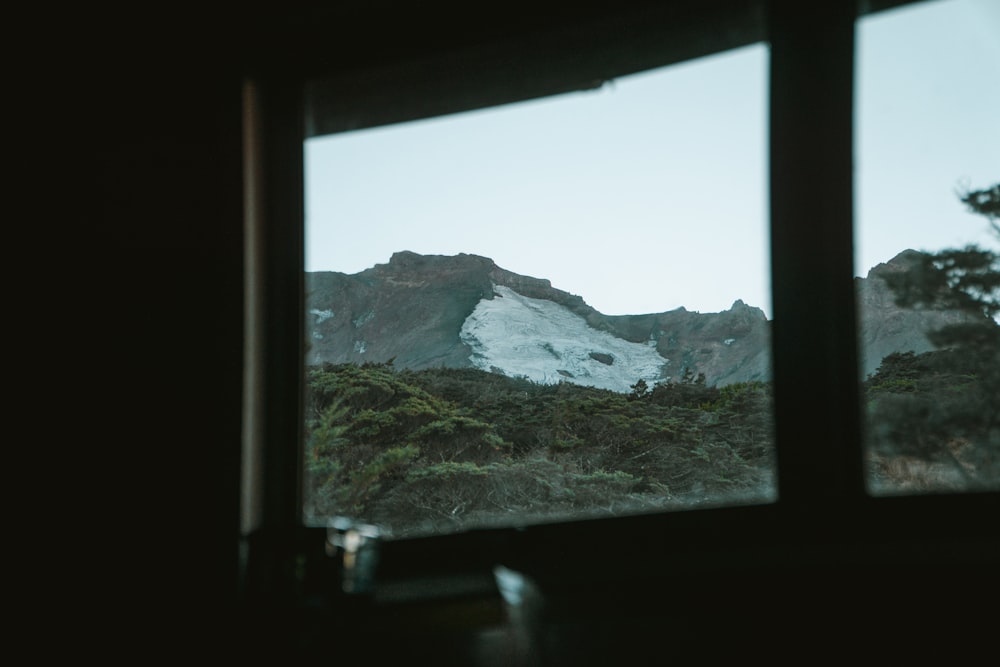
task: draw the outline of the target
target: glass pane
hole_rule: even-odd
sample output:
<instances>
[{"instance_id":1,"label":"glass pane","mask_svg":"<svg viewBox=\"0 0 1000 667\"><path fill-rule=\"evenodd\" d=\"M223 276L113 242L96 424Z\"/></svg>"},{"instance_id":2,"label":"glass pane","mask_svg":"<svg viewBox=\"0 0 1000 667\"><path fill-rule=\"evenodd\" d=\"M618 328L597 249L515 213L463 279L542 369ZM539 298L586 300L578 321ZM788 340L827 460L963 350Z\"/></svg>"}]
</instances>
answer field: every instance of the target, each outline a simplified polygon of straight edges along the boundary
<instances>
[{"instance_id":1,"label":"glass pane","mask_svg":"<svg viewBox=\"0 0 1000 667\"><path fill-rule=\"evenodd\" d=\"M670 510L713 504L770 502L775 498L770 378L769 279L766 204L766 47L758 45L686 64L623 78L598 90L429 120L312 139L306 144L308 397L305 517L311 522L339 514L378 524L398 536L583 517Z\"/></svg>"},{"instance_id":2,"label":"glass pane","mask_svg":"<svg viewBox=\"0 0 1000 667\"><path fill-rule=\"evenodd\" d=\"M989 0L953 0L925 3L872 16L859 24L857 204L857 267L868 272L858 278L867 419L866 444L869 490L876 494L1000 490L1000 291L1000 226L997 216L1000 205L1000 39L1000 4Z\"/></svg>"}]
</instances>

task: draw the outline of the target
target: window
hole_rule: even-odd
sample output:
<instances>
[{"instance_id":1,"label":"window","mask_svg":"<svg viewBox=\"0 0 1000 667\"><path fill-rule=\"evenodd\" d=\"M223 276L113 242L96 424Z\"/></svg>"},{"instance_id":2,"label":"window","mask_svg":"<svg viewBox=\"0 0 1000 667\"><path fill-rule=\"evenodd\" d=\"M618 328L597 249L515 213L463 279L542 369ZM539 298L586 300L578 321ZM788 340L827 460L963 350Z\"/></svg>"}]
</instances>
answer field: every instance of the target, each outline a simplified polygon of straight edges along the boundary
<instances>
[{"instance_id":1,"label":"window","mask_svg":"<svg viewBox=\"0 0 1000 667\"><path fill-rule=\"evenodd\" d=\"M379 580L390 581L489 572L498 562L531 575L565 609L590 605L604 609L651 594L698 599L705 579L744 590L747 570L767 581L792 563L824 585L782 600L787 612L799 602L826 605L830 595L868 595L879 574L905 566L924 575L926 562L941 564L934 583L947 584L957 568L982 565L997 553L996 536L982 528L995 520L996 492L874 499L865 487L853 253L854 3L734 2L662 4L662 9L629 7L611 15L539 20L536 30L516 30L502 17L485 27L480 43L465 36L441 42L422 32L399 50L357 50L320 58L330 71L302 67L262 73L251 101L250 145L259 151L258 171L248 170L252 212L260 215L250 254L253 275L259 282L253 331L259 355L250 367L249 448L251 509L245 526L259 586L301 593L306 584L291 575L322 559L325 530L302 525L302 362L307 320L303 281L303 138L422 119L596 87L598 83L767 40L769 44L768 161L774 414L777 502L497 527L449 535L388 541L382 545ZM847 594L823 575L848 570L852 575ZM303 88L314 112L301 128ZM368 114L355 114L343 100L365 104ZM868 2L867 12L902 3ZM764 619L748 619L755 629L772 629ZM604 557L625 549L628 561ZM881 606L868 620L884 622Z\"/></svg>"},{"instance_id":2,"label":"window","mask_svg":"<svg viewBox=\"0 0 1000 667\"><path fill-rule=\"evenodd\" d=\"M775 500L771 387L765 172L767 49L760 44L614 80L599 89L404 124L315 137L306 143L306 517L322 526L334 514L363 518L398 536L581 518Z\"/></svg>"},{"instance_id":3,"label":"window","mask_svg":"<svg viewBox=\"0 0 1000 667\"><path fill-rule=\"evenodd\" d=\"M878 494L949 492L1000 488L1000 425L997 421L998 369L996 322L998 296L995 278L999 270L1000 230L990 224L989 215L976 214L961 200L977 190L997 201L1000 136L991 111L1000 105L998 87L983 84L1000 76L1000 48L994 36L1000 28L1000 14L995 3L972 0L925 3L862 19L858 24L857 269L868 274L859 292L864 381L866 451L869 489ZM881 335L886 344L865 346L864 342Z\"/></svg>"}]
</instances>

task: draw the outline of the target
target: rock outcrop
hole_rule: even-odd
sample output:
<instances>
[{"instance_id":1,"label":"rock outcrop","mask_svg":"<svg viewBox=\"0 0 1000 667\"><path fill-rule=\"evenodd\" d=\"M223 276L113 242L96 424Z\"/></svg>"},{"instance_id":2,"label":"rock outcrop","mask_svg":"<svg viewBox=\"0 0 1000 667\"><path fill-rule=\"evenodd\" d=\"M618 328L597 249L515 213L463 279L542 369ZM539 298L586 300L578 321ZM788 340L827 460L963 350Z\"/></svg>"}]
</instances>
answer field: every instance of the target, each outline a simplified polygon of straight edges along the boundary
<instances>
[{"instance_id":1,"label":"rock outcrop","mask_svg":"<svg viewBox=\"0 0 1000 667\"><path fill-rule=\"evenodd\" d=\"M946 326L971 321L970 315L964 312L921 308L902 308L896 304L894 294L884 279L887 275L914 270L919 264L922 254L914 250L904 250L889 261L873 267L864 279L855 278L859 318L859 347L863 374L867 376L876 370L884 357L893 352L912 352L921 353L935 349L926 334Z\"/></svg>"}]
</instances>

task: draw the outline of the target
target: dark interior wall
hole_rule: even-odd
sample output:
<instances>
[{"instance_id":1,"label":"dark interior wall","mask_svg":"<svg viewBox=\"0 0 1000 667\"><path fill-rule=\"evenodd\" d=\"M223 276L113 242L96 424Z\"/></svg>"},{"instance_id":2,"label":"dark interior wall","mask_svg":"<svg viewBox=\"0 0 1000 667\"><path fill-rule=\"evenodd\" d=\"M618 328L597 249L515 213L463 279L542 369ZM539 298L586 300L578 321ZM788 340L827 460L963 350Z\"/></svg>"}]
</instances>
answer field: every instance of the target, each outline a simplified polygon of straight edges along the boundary
<instances>
[{"instance_id":1,"label":"dark interior wall","mask_svg":"<svg viewBox=\"0 0 1000 667\"><path fill-rule=\"evenodd\" d=\"M50 407L60 429L59 458L41 471L59 468L59 481L42 484L62 487L52 516L64 541L77 546L57 548L49 575L57 582L57 596L73 609L71 628L86 627L87 644L104 651L154 646L179 650L218 622L222 611L236 604L238 561L239 448L241 427L243 282L241 82L237 57L241 37L222 12L192 11L181 4L138 12L84 9L39 19L52 27L38 44L50 58L34 75L38 87L22 99L44 114L40 158L46 163L45 226L39 230L46 252L29 260L42 262L44 302L61 304L60 330L46 334L48 356L56 361L44 384L66 388Z\"/></svg>"}]
</instances>

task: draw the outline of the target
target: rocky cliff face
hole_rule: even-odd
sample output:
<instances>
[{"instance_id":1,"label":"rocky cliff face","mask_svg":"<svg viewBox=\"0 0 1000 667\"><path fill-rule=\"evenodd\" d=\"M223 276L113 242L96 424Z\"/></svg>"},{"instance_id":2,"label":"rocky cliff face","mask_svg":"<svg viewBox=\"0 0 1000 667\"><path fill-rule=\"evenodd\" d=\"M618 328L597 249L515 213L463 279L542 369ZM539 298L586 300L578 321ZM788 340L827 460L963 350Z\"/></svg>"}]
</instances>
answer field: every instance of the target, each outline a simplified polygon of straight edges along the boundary
<instances>
[{"instance_id":1,"label":"rocky cliff face","mask_svg":"<svg viewBox=\"0 0 1000 667\"><path fill-rule=\"evenodd\" d=\"M417 369L432 367L478 367L546 382L563 380L624 391L641 377L648 382L679 380L686 368L718 385L770 377L770 325L762 311L737 300L727 312L701 314L680 309L656 314L609 316L594 310L579 296L554 288L548 280L516 274L476 255L437 256L398 251L385 263L352 275L329 271L307 274L307 364L395 360L396 366ZM861 316L860 339L865 374L874 371L885 354L895 351L924 351L932 348L924 333L962 318L960 314L897 308L882 277L885 272L907 270L916 254L906 251L857 280Z\"/></svg>"},{"instance_id":2,"label":"rocky cliff face","mask_svg":"<svg viewBox=\"0 0 1000 667\"><path fill-rule=\"evenodd\" d=\"M397 365L414 369L443 366L448 367L469 366L470 349L459 338L461 326L480 300L493 298L493 285L490 275L497 267L487 258L472 255L444 256L424 256L409 252L394 253L388 263L351 275L334 272L318 272L307 275L307 363L385 361L394 357Z\"/></svg>"},{"instance_id":3,"label":"rocky cliff face","mask_svg":"<svg viewBox=\"0 0 1000 667\"><path fill-rule=\"evenodd\" d=\"M918 264L922 253L912 250L905 250L889 261L878 265L871 269L865 279L855 278L859 318L859 345L863 373L867 376L876 370L884 357L893 352L913 351L919 353L935 349L927 337L927 333L949 325L972 321L971 317L964 312L913 308L901 308L895 304L894 294L885 281L885 275L913 270Z\"/></svg>"}]
</instances>

